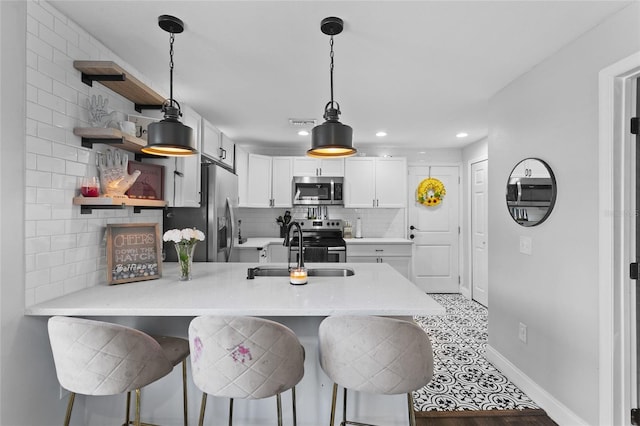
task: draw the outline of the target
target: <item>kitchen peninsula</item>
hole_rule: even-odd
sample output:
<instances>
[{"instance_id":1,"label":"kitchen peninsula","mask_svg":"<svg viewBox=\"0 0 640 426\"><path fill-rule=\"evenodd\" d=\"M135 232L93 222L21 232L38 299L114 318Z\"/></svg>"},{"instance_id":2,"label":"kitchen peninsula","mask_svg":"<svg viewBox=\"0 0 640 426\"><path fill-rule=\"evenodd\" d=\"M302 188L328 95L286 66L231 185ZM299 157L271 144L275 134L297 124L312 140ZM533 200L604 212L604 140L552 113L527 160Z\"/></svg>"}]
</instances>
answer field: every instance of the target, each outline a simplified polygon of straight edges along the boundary
<instances>
[{"instance_id":1,"label":"kitchen peninsula","mask_svg":"<svg viewBox=\"0 0 640 426\"><path fill-rule=\"evenodd\" d=\"M306 350L305 375L297 388L298 424L305 425L329 424L331 382L320 369L317 352L317 331L320 322L325 316L346 314L400 316L444 314L444 308L386 263L343 263L338 266L354 269L355 275L336 277L310 276L307 285L290 285L288 277L259 276L247 280L247 269L259 265L248 263L194 263L193 280L186 282L178 281L177 264L164 263L162 279L108 286L95 286L26 308L26 315L39 316L59 315L92 317L133 326L152 332L186 336L188 324L192 317L203 315L250 315L270 318L289 326L299 337ZM354 395L351 400L358 414L364 415L363 420L389 425L406 424L406 398L399 396ZM246 405L239 401L234 408L234 416L240 424L250 424L248 418L256 416L256 403L261 416L268 422L274 411L273 401L265 400ZM216 400L209 404L215 418L222 418L226 409L226 402ZM335 268L336 264L308 264L309 269ZM200 393L192 386L190 399L198 402ZM283 410L285 421L292 416L289 408ZM287 264L269 264L268 267L283 266ZM192 418L197 410L193 403ZM114 412L113 422L120 413Z\"/></svg>"}]
</instances>

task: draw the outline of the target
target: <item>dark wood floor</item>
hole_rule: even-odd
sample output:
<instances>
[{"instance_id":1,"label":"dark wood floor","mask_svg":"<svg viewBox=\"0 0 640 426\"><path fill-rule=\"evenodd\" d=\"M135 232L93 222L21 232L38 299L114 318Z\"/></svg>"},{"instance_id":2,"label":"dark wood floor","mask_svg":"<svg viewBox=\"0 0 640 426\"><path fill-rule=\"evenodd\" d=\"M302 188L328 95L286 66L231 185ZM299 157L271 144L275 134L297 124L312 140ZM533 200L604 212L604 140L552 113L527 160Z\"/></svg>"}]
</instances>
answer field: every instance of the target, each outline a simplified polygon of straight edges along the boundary
<instances>
[{"instance_id":1,"label":"dark wood floor","mask_svg":"<svg viewBox=\"0 0 640 426\"><path fill-rule=\"evenodd\" d=\"M416 426L519 426L557 426L557 423L547 416L545 410L491 410L489 411L438 412L416 412Z\"/></svg>"}]
</instances>

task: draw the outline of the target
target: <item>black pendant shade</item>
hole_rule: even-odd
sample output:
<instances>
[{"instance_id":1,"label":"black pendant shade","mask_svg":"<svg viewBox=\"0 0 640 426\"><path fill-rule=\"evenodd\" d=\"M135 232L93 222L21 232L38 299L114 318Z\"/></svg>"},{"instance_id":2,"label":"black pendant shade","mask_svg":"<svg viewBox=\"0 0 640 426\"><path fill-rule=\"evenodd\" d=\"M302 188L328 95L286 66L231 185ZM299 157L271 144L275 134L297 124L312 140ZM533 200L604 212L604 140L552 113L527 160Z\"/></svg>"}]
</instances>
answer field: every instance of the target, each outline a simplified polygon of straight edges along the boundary
<instances>
[{"instance_id":1,"label":"black pendant shade","mask_svg":"<svg viewBox=\"0 0 640 426\"><path fill-rule=\"evenodd\" d=\"M178 110L174 107L165 107L165 118L161 121L150 124L147 131L147 146L142 148L142 152L153 155L170 156L186 156L198 153L194 145L193 130L189 127L181 123L178 119Z\"/></svg>"},{"instance_id":2,"label":"black pendant shade","mask_svg":"<svg viewBox=\"0 0 640 426\"><path fill-rule=\"evenodd\" d=\"M181 115L179 103L173 99L173 52L174 34L183 32L184 28L183 22L178 18L168 15L161 15L158 19L159 26L164 30L170 33L170 98L166 100L162 108L164 115L164 120L150 124L147 130L147 146L141 149L142 153L164 156L186 156L196 154L195 142L193 136L193 130L179 121Z\"/></svg>"},{"instance_id":3,"label":"black pendant shade","mask_svg":"<svg viewBox=\"0 0 640 426\"><path fill-rule=\"evenodd\" d=\"M326 104L325 109L324 117L326 121L312 129L312 146L307 152L307 156L319 158L335 158L346 157L354 155L358 151L352 146L353 130L350 126L340 123L338 119L340 112L340 108L338 103L334 101L333 94L333 70L334 66L333 43L333 36L342 32L343 28L343 23L342 19L335 17L329 17L322 20L321 25L321 31L331 37L330 45L331 49L330 83L331 89L331 100Z\"/></svg>"},{"instance_id":4,"label":"black pendant shade","mask_svg":"<svg viewBox=\"0 0 640 426\"><path fill-rule=\"evenodd\" d=\"M320 125L316 126L312 129L312 147L307 152L307 156L318 158L337 158L350 156L354 155L357 151L352 145L352 138L353 130L350 126L340 123L337 119L337 115L339 111L332 108L328 108L325 113L325 117L326 121Z\"/></svg>"}]
</instances>

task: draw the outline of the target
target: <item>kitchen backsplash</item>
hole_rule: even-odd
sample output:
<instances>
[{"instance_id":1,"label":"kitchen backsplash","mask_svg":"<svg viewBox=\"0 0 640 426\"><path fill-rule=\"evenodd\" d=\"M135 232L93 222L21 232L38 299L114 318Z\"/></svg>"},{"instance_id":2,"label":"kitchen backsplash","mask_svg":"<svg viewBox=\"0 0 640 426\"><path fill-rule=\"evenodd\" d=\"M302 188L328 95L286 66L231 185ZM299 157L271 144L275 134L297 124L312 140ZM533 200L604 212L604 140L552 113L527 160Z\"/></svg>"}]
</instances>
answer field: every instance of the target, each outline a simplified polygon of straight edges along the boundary
<instances>
[{"instance_id":1,"label":"kitchen backsplash","mask_svg":"<svg viewBox=\"0 0 640 426\"><path fill-rule=\"evenodd\" d=\"M356 218L360 217L362 224L362 236L366 238L406 238L405 209L351 209L328 206L328 219L341 219L351 222L355 233ZM279 237L279 227L276 221L277 216L284 215L285 210L290 210L294 219L306 219L308 207L296 207L291 209L263 208L238 208L237 219L242 220L242 237Z\"/></svg>"}]
</instances>

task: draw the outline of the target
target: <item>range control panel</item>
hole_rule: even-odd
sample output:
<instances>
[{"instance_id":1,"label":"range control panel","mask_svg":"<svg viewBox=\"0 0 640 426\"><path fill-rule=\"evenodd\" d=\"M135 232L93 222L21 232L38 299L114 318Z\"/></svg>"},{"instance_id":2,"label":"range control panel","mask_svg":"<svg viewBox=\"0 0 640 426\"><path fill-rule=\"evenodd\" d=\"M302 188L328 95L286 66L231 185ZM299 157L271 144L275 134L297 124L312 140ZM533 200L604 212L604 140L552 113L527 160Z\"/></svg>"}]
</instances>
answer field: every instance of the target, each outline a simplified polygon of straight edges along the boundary
<instances>
[{"instance_id":1,"label":"range control panel","mask_svg":"<svg viewBox=\"0 0 640 426\"><path fill-rule=\"evenodd\" d=\"M344 224L343 220L339 219L327 219L321 220L305 219L301 219L303 220L298 220L303 231L306 230L331 230L333 229L338 230L342 230Z\"/></svg>"}]
</instances>

